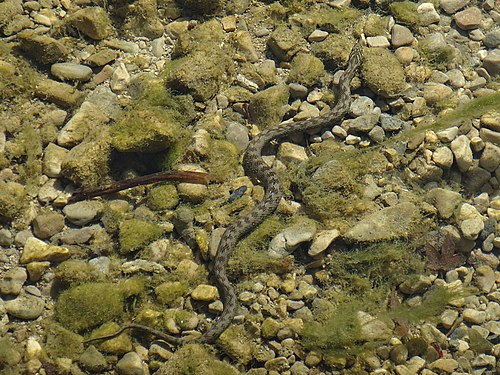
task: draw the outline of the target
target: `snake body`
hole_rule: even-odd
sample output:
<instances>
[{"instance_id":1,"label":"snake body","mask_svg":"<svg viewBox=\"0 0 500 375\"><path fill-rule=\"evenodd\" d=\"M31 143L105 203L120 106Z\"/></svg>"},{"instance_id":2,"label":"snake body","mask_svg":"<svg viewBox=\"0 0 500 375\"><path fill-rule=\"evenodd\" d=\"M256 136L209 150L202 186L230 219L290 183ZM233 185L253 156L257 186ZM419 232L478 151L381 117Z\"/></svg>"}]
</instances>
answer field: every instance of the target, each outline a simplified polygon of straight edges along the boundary
<instances>
[{"instance_id":1,"label":"snake body","mask_svg":"<svg viewBox=\"0 0 500 375\"><path fill-rule=\"evenodd\" d=\"M243 157L243 167L248 176L260 182L265 190L265 197L248 214L241 216L227 227L220 241L213 264L213 276L221 298L224 308L220 317L211 328L200 336L189 336L181 337L173 336L140 324L132 323L125 325L114 334L87 340L87 342L108 339L116 336L128 329L137 329L151 334L169 343L177 346L189 343L212 343L228 328L237 312L238 306L237 298L234 288L228 278L226 271L229 258L240 239L250 233L270 215L274 212L278 205L282 196L279 178L275 170L267 165L262 158L262 151L265 145L273 140L282 138L291 134L321 127L339 121L348 111L351 101L350 83L362 61L362 47L357 43L352 50L345 70L340 77L338 91L338 99L335 106L328 112L321 116L288 124L284 124L264 130L255 137L248 145Z\"/></svg>"}]
</instances>

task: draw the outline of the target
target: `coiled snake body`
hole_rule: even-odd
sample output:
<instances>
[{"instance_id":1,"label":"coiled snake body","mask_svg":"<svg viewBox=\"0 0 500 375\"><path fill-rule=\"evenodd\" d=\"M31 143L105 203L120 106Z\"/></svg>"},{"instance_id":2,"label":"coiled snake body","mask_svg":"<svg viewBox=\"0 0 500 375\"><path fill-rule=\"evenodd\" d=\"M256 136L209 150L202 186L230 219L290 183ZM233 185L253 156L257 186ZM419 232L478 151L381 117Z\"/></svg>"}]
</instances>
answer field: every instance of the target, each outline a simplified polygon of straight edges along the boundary
<instances>
[{"instance_id":1,"label":"coiled snake body","mask_svg":"<svg viewBox=\"0 0 500 375\"><path fill-rule=\"evenodd\" d=\"M228 226L221 239L213 264L213 277L217 286L224 308L220 317L208 331L199 336L176 337L143 325L132 323L123 326L116 332L110 335L91 339L85 342L109 339L115 337L127 329L137 329L151 334L162 340L174 345L182 345L188 343L209 343L215 341L228 327L236 314L238 306L237 297L234 289L226 274L228 260L239 240L253 230L275 211L282 196L278 175L272 168L265 164L261 154L264 146L271 141L291 134L321 127L339 121L345 114L349 108L351 101L350 83L362 61L362 47L357 43L351 51L347 66L340 78L338 88L338 99L336 105L327 113L321 116L289 124L284 124L264 130L250 142L244 154L243 163L246 174L250 177L258 180L265 190L265 198L257 204L251 212L240 217Z\"/></svg>"}]
</instances>

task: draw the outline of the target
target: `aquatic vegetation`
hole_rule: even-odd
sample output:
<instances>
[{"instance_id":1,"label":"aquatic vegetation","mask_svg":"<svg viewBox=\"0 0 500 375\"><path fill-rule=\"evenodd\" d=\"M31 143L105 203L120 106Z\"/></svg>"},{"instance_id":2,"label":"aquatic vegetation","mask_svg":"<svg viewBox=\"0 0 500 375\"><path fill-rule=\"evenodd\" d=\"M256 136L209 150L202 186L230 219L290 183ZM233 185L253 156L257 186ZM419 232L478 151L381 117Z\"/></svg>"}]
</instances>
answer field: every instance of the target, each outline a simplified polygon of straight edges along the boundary
<instances>
[{"instance_id":1,"label":"aquatic vegetation","mask_svg":"<svg viewBox=\"0 0 500 375\"><path fill-rule=\"evenodd\" d=\"M136 219L131 219L129 220L125 220L120 224L119 235L120 252L124 254L141 249L153 241L161 237L163 233L163 228L155 224Z\"/></svg>"}]
</instances>

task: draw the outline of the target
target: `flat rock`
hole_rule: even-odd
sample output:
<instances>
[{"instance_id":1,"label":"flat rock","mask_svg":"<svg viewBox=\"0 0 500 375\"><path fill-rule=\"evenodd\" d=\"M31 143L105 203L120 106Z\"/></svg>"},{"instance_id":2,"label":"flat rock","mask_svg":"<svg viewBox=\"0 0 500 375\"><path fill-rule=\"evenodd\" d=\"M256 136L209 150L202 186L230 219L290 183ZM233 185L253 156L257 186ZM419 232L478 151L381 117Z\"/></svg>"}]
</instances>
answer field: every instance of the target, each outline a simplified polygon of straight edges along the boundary
<instances>
[{"instance_id":1,"label":"flat rock","mask_svg":"<svg viewBox=\"0 0 500 375\"><path fill-rule=\"evenodd\" d=\"M69 249L61 246L50 245L34 237L31 237L26 240L20 259L20 263L23 264L29 263L35 261L41 261L60 262L64 260L68 259L71 254Z\"/></svg>"},{"instance_id":2,"label":"flat rock","mask_svg":"<svg viewBox=\"0 0 500 375\"><path fill-rule=\"evenodd\" d=\"M92 69L89 67L81 64L69 63L56 63L51 66L51 74L63 81L75 81L84 82L90 80L93 73Z\"/></svg>"},{"instance_id":3,"label":"flat rock","mask_svg":"<svg viewBox=\"0 0 500 375\"><path fill-rule=\"evenodd\" d=\"M27 273L25 268L19 267L15 267L5 272L0 279L0 294L5 295L18 295L21 291L23 286L27 279Z\"/></svg>"},{"instance_id":4,"label":"flat rock","mask_svg":"<svg viewBox=\"0 0 500 375\"><path fill-rule=\"evenodd\" d=\"M24 319L31 320L36 319L42 314L45 304L42 298L27 293L23 293L13 300L6 301L4 306L7 313L12 316L20 319Z\"/></svg>"},{"instance_id":5,"label":"flat rock","mask_svg":"<svg viewBox=\"0 0 500 375\"><path fill-rule=\"evenodd\" d=\"M395 239L407 236L412 227L412 225L419 216L419 210L414 204L405 202L392 207L388 207L374 213L369 214L358 222L345 234L344 238L349 242L375 242Z\"/></svg>"}]
</instances>

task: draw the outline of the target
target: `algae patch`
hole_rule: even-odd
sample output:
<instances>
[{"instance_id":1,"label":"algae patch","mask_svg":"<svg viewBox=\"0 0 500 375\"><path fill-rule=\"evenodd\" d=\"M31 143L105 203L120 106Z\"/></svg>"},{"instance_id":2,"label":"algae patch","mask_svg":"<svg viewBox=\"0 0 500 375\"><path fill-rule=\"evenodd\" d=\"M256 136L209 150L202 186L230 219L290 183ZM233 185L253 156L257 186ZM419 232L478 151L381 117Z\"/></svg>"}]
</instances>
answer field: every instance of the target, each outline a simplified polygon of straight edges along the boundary
<instances>
[{"instance_id":1,"label":"algae patch","mask_svg":"<svg viewBox=\"0 0 500 375\"><path fill-rule=\"evenodd\" d=\"M163 233L163 229L159 226L155 224L135 219L128 220L124 220L120 225L119 232L120 253L124 254L144 248L147 245L160 237Z\"/></svg>"},{"instance_id":2,"label":"algae patch","mask_svg":"<svg viewBox=\"0 0 500 375\"><path fill-rule=\"evenodd\" d=\"M102 282L104 283L89 283L80 285L63 292L59 297L56 304L56 318L65 328L79 332L103 323L120 317L124 309L124 295L122 289L115 284Z\"/></svg>"}]
</instances>

